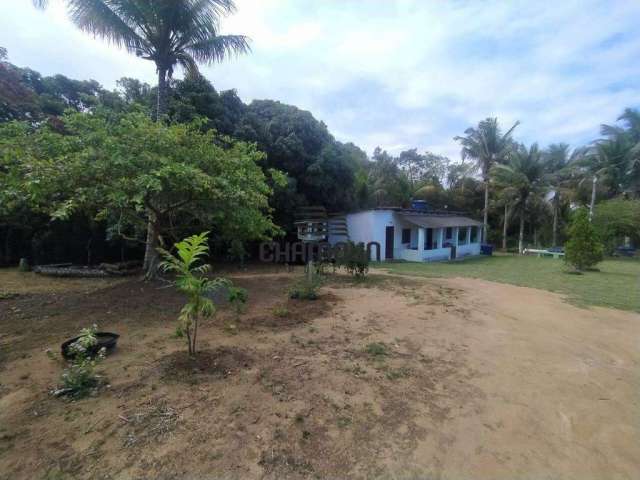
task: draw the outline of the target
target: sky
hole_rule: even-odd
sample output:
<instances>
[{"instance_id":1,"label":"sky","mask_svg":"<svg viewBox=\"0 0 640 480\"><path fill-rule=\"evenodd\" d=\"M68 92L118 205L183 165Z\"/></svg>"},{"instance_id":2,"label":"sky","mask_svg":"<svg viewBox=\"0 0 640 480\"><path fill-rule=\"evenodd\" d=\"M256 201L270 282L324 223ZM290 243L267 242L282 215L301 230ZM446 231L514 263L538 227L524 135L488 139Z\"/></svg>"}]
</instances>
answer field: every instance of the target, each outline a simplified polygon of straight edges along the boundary
<instances>
[{"instance_id":1,"label":"sky","mask_svg":"<svg viewBox=\"0 0 640 480\"><path fill-rule=\"evenodd\" d=\"M496 116L505 129L520 120L514 136L525 144L565 142L575 147L597 139L601 123L613 123L625 107L640 107L640 0L583 0L525 1L509 0L236 0L237 13L222 20L222 32L249 35L252 54L200 69L219 91L234 88L245 102L268 98L299 106L327 124L331 133L340 141L355 143L370 154L377 145L395 154L412 147L459 159L459 147L452 138L487 117ZM62 0L51 0L47 11L34 10L30 0L0 0L0 45L8 49L9 61L50 75L60 73L76 79L95 79L111 90L119 77L129 76L155 84L155 67L151 62L142 60L78 30L66 17Z\"/></svg>"}]
</instances>

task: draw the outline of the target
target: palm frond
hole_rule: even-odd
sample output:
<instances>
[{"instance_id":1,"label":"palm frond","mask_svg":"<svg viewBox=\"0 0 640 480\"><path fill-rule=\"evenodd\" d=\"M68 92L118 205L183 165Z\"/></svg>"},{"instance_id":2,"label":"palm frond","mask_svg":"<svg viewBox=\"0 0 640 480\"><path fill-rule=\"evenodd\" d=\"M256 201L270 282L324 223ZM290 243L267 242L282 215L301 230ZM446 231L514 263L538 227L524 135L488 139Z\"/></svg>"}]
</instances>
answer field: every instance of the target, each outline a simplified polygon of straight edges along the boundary
<instances>
[{"instance_id":1,"label":"palm frond","mask_svg":"<svg viewBox=\"0 0 640 480\"><path fill-rule=\"evenodd\" d=\"M184 50L189 53L194 60L201 63L209 63L220 62L232 56L247 53L250 51L249 41L248 37L240 35L217 35L210 38L192 43L186 46Z\"/></svg>"},{"instance_id":2,"label":"palm frond","mask_svg":"<svg viewBox=\"0 0 640 480\"><path fill-rule=\"evenodd\" d=\"M124 2L100 0L67 0L67 6L69 15L73 23L86 32L100 37L117 46L139 55L143 52L151 53L150 44L135 30L138 26L137 19L123 14L122 4L132 2Z\"/></svg>"}]
</instances>

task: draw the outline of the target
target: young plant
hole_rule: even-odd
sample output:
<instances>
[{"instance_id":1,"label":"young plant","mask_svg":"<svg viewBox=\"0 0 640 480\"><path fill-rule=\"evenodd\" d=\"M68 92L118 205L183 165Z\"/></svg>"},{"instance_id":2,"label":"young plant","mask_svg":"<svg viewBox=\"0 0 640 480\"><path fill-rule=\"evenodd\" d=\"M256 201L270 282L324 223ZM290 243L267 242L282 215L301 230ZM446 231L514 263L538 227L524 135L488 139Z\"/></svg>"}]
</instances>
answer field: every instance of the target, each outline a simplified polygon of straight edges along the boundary
<instances>
[{"instance_id":1,"label":"young plant","mask_svg":"<svg viewBox=\"0 0 640 480\"><path fill-rule=\"evenodd\" d=\"M248 293L246 289L239 287L230 287L228 291L228 301L232 306L234 310L235 314L235 322L226 327L233 332L236 330L240 315L244 309L246 305L248 298Z\"/></svg>"},{"instance_id":2,"label":"young plant","mask_svg":"<svg viewBox=\"0 0 640 480\"><path fill-rule=\"evenodd\" d=\"M68 366L62 373L62 387L54 392L57 395L66 395L75 398L81 398L87 395L91 390L97 386L99 382L99 378L95 373L95 366L105 358L106 352L104 348L100 349L97 356L91 356L92 349L98 342L96 337L97 325L91 327L82 329L79 338L68 347L73 357Z\"/></svg>"},{"instance_id":3,"label":"young plant","mask_svg":"<svg viewBox=\"0 0 640 480\"><path fill-rule=\"evenodd\" d=\"M181 310L179 318L181 329L187 339L189 356L195 355L196 351L198 328L200 320L213 316L216 310L215 303L206 295L210 292L224 286L228 286L230 282L224 278L209 279L206 275L209 270L209 265L204 262L209 253L208 240L208 231L200 234L191 236L175 244L177 256L163 249L158 249L164 259L159 266L165 272L171 272L176 274L175 284L178 290L187 295L187 302Z\"/></svg>"},{"instance_id":4,"label":"young plant","mask_svg":"<svg viewBox=\"0 0 640 480\"><path fill-rule=\"evenodd\" d=\"M239 287L230 287L228 291L228 300L233 307L236 315L237 320L244 309L244 308L248 299L248 293L246 289Z\"/></svg>"}]
</instances>

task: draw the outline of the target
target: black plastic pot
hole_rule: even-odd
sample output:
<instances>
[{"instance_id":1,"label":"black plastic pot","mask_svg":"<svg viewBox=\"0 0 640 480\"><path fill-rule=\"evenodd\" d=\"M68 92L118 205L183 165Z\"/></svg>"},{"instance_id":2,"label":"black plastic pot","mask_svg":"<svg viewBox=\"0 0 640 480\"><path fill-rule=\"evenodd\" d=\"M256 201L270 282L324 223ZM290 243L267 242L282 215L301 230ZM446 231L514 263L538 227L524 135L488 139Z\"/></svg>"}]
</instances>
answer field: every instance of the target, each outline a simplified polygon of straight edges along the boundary
<instances>
[{"instance_id":1,"label":"black plastic pot","mask_svg":"<svg viewBox=\"0 0 640 480\"><path fill-rule=\"evenodd\" d=\"M107 353L111 352L116 346L119 336L118 334L107 332L96 332L97 344L89 348L88 351L89 356L95 356L103 348L105 348ZM62 356L66 359L71 359L76 355L68 348L81 337L78 336L68 340L61 344L61 350Z\"/></svg>"}]
</instances>

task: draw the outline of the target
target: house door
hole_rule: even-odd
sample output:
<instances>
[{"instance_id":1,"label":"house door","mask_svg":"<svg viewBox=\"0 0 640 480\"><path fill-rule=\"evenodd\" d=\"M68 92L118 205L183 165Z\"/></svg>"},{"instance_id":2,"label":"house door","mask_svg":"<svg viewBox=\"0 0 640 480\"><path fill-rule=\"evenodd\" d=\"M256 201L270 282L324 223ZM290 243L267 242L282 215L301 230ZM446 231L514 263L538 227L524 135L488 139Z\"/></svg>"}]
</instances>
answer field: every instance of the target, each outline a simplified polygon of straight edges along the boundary
<instances>
[{"instance_id":1,"label":"house door","mask_svg":"<svg viewBox=\"0 0 640 480\"><path fill-rule=\"evenodd\" d=\"M426 242L424 247L427 251L433 249L433 229L431 228L427 228L426 231Z\"/></svg>"},{"instance_id":2,"label":"house door","mask_svg":"<svg viewBox=\"0 0 640 480\"><path fill-rule=\"evenodd\" d=\"M386 229L385 253L385 259L393 259L394 243L394 226L387 226Z\"/></svg>"}]
</instances>

